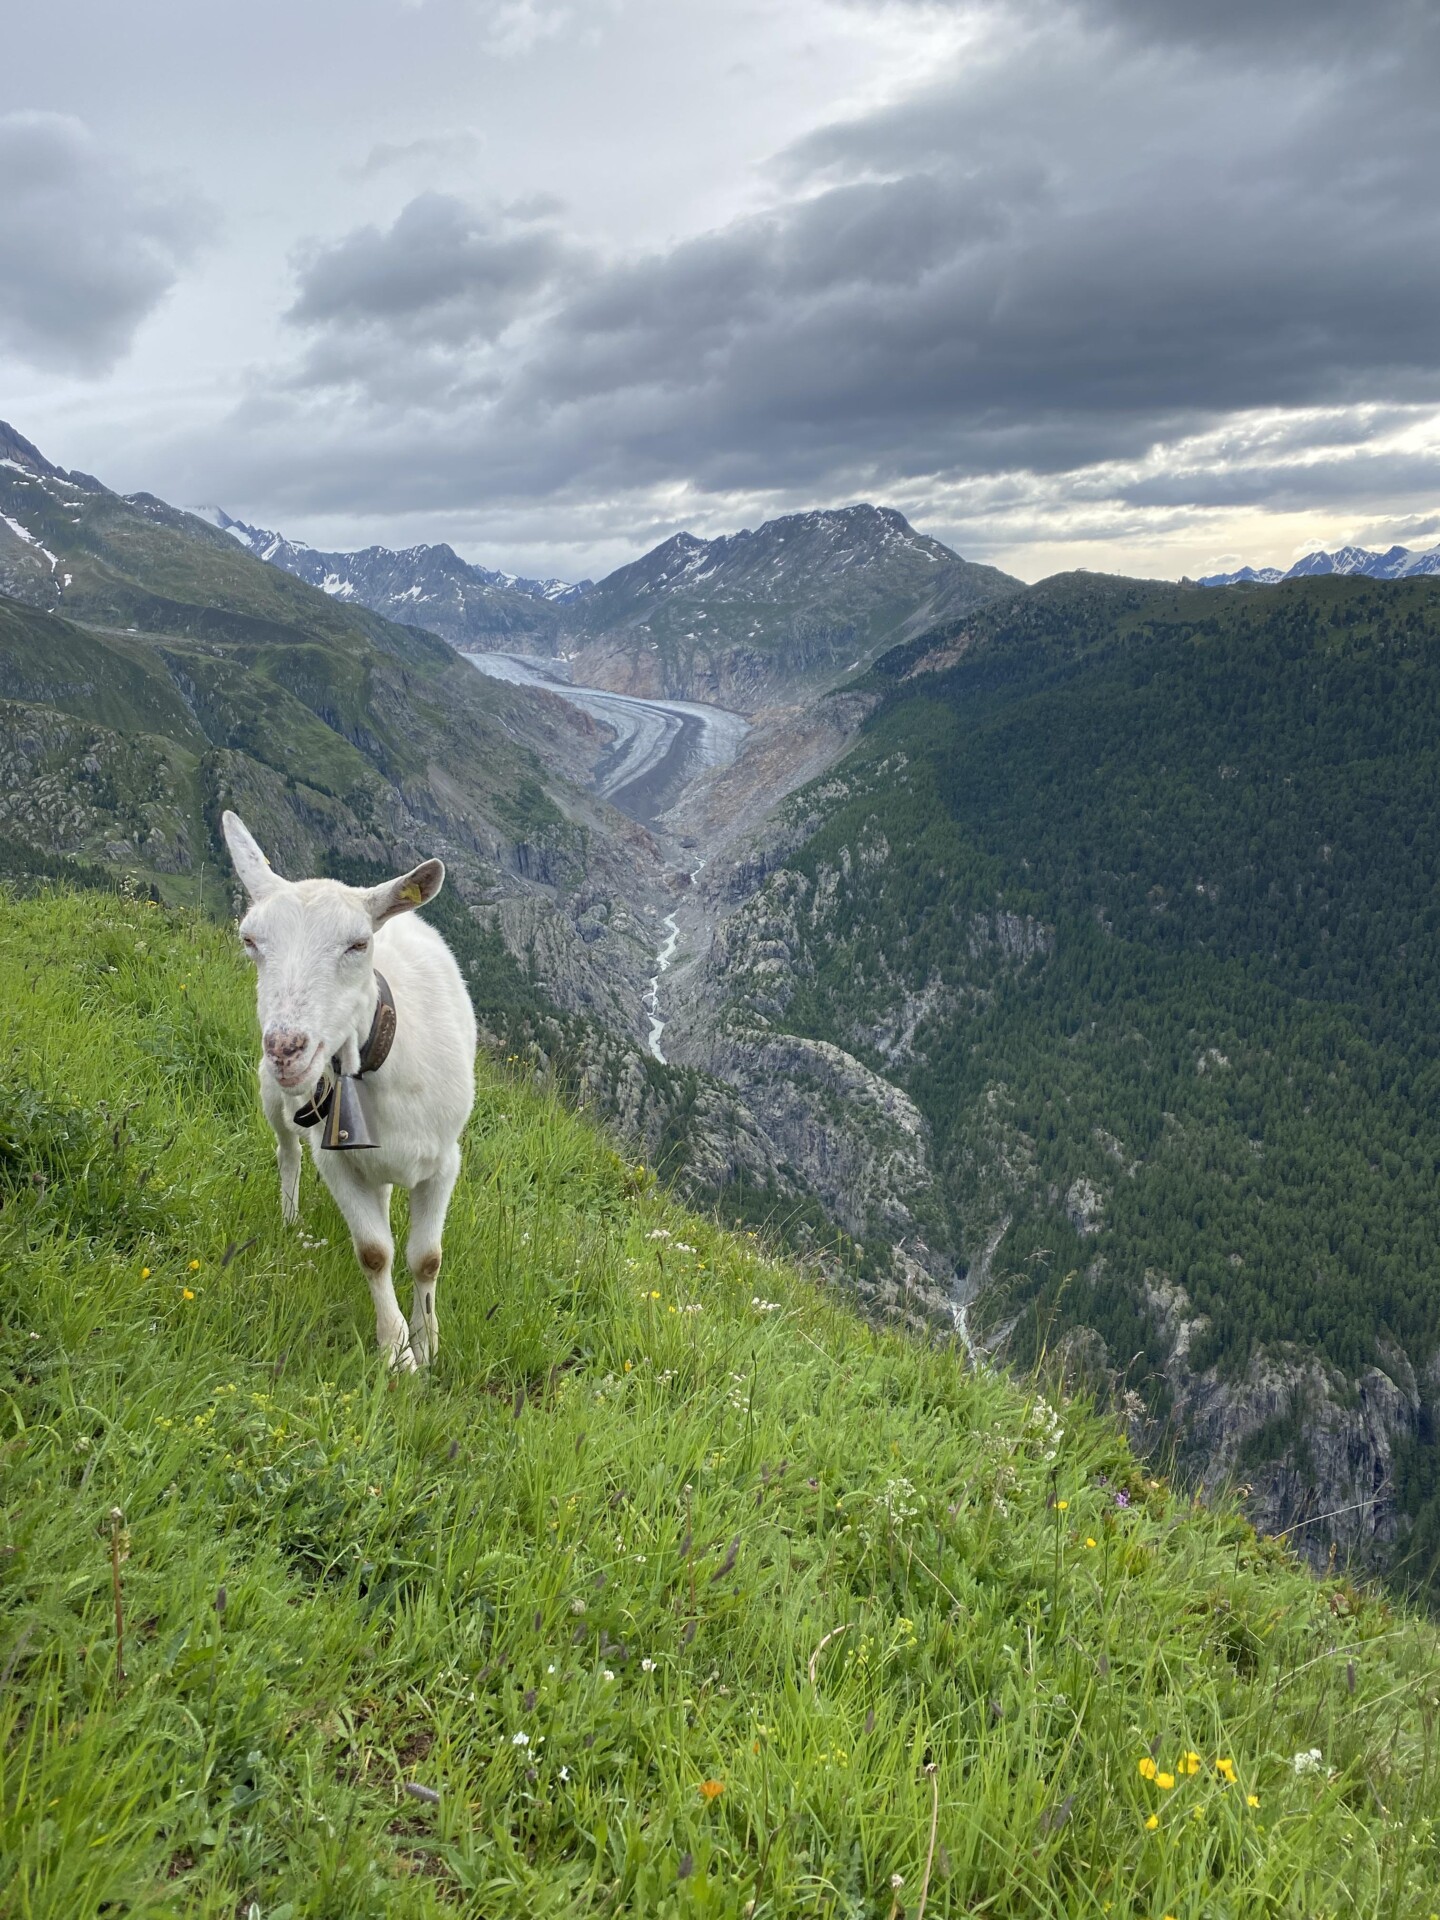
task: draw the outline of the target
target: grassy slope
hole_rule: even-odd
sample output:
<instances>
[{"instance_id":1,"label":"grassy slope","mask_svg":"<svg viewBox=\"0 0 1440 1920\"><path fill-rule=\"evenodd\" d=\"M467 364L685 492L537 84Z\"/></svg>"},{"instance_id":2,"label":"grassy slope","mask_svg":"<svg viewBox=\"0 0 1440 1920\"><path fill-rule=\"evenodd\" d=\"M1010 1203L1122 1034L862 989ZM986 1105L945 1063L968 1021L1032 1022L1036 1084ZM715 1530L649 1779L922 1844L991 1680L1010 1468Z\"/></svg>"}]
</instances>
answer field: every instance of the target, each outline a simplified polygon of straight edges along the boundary
<instances>
[{"instance_id":1,"label":"grassy slope","mask_svg":"<svg viewBox=\"0 0 1440 1920\"><path fill-rule=\"evenodd\" d=\"M1072 1406L1058 1447L1035 1399L942 1353L869 1331L742 1240L678 1213L578 1118L487 1069L450 1227L442 1359L433 1379L387 1381L371 1358L371 1312L336 1214L307 1173L303 1234L280 1230L267 1137L252 1098L249 987L227 936L200 920L96 894L0 902L0 1274L4 1287L0 1908L14 1916L263 1915L914 1914L936 1808L928 1913L1424 1916L1436 1907L1435 1637L1428 1628L1341 1583L1315 1584L1230 1514L1197 1512L1140 1474L1113 1430ZM125 1522L126 1680L117 1676L107 1514ZM1323 1766L1297 1775L1290 1757L1314 1747ZM1152 1749L1171 1788L1140 1775Z\"/></svg>"}]
</instances>

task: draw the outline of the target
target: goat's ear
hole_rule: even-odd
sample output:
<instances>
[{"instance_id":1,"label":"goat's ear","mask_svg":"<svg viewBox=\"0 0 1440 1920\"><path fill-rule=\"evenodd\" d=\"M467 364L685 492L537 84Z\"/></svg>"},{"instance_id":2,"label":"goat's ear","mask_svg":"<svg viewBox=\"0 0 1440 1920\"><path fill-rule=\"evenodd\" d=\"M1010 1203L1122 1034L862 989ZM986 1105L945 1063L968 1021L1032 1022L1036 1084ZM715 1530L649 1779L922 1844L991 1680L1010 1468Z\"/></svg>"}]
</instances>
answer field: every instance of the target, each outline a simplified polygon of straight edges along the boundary
<instances>
[{"instance_id":1,"label":"goat's ear","mask_svg":"<svg viewBox=\"0 0 1440 1920\"><path fill-rule=\"evenodd\" d=\"M374 926L378 927L397 915L426 904L438 894L443 884L446 869L439 859L428 859L406 874L367 891L366 902Z\"/></svg>"},{"instance_id":2,"label":"goat's ear","mask_svg":"<svg viewBox=\"0 0 1440 1920\"><path fill-rule=\"evenodd\" d=\"M222 829L236 871L246 892L252 901L259 901L287 884L271 867L269 861L240 818L227 809L222 816Z\"/></svg>"}]
</instances>

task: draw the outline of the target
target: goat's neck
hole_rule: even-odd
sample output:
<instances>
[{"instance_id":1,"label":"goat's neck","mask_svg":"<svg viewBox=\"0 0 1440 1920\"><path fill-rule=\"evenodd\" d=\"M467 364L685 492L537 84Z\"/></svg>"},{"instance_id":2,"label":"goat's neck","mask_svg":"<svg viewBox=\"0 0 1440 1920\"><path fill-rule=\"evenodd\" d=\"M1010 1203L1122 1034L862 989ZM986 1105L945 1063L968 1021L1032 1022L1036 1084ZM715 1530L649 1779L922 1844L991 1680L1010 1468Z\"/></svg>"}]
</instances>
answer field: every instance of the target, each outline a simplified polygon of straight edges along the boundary
<instances>
[{"instance_id":1,"label":"goat's neck","mask_svg":"<svg viewBox=\"0 0 1440 1920\"><path fill-rule=\"evenodd\" d=\"M365 1003L366 1009L359 1024L342 1042L339 1052L340 1072L351 1075L358 1074L360 1070L360 1054L373 1026L380 1001L379 988L372 975Z\"/></svg>"}]
</instances>

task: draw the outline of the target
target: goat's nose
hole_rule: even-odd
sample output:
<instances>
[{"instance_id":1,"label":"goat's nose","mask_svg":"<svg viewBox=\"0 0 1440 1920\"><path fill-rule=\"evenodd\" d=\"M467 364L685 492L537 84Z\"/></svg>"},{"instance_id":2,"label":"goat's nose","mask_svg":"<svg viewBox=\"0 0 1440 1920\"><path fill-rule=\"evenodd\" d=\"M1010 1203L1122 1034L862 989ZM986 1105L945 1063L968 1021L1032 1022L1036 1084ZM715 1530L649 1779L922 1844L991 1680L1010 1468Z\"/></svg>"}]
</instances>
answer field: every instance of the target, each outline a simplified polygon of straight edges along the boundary
<instances>
[{"instance_id":1,"label":"goat's nose","mask_svg":"<svg viewBox=\"0 0 1440 1920\"><path fill-rule=\"evenodd\" d=\"M284 1073L292 1070L306 1058L311 1050L312 1042L308 1033L289 1029L273 1029L265 1033L263 1043L265 1053L277 1070Z\"/></svg>"}]
</instances>

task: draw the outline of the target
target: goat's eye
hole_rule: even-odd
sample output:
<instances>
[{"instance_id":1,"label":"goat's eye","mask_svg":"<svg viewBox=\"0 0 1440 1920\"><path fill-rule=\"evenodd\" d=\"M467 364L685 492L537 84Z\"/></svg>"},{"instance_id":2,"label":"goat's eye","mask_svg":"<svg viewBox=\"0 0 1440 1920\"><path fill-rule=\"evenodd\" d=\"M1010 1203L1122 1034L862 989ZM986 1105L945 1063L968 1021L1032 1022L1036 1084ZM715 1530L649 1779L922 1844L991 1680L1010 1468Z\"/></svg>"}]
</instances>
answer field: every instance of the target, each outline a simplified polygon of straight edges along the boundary
<instances>
[{"instance_id":1,"label":"goat's eye","mask_svg":"<svg viewBox=\"0 0 1440 1920\"><path fill-rule=\"evenodd\" d=\"M346 951L351 954L363 954L369 947L369 938L363 938L349 944Z\"/></svg>"},{"instance_id":2,"label":"goat's eye","mask_svg":"<svg viewBox=\"0 0 1440 1920\"><path fill-rule=\"evenodd\" d=\"M259 951L258 946L254 939L248 936L242 936L242 944L247 954L253 958L258 958Z\"/></svg>"}]
</instances>

